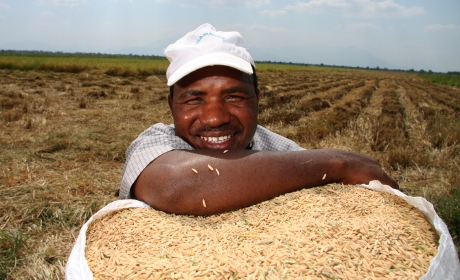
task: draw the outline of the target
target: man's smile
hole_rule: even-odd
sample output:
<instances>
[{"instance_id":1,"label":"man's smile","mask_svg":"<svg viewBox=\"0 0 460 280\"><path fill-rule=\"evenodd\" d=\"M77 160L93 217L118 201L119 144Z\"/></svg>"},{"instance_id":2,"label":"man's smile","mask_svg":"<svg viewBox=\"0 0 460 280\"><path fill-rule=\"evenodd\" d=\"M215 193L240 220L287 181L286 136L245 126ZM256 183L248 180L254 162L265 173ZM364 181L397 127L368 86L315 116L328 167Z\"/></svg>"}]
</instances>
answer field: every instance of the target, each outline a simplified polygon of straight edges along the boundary
<instances>
[{"instance_id":1,"label":"man's smile","mask_svg":"<svg viewBox=\"0 0 460 280\"><path fill-rule=\"evenodd\" d=\"M230 140L233 135L225 135L227 136L210 137L200 136L201 139L207 142L214 143L223 143L229 140Z\"/></svg>"},{"instance_id":2,"label":"man's smile","mask_svg":"<svg viewBox=\"0 0 460 280\"><path fill-rule=\"evenodd\" d=\"M168 101L174 120L175 133L196 149L244 149L248 146L254 135L257 128L257 120L259 91L255 91L254 84L251 76L231 67L223 66L209 66L197 70L178 81L174 86L174 94L168 96Z\"/></svg>"}]
</instances>

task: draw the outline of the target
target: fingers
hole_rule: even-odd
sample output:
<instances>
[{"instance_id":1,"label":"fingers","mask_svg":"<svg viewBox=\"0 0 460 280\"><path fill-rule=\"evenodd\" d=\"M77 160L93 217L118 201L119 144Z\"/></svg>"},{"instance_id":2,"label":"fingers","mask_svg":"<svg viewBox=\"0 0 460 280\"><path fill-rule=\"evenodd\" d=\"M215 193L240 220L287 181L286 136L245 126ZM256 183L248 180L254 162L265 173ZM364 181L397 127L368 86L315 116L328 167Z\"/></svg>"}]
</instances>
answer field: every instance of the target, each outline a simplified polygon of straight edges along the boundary
<instances>
[{"instance_id":1,"label":"fingers","mask_svg":"<svg viewBox=\"0 0 460 280\"><path fill-rule=\"evenodd\" d=\"M379 180L382 184L388 185L393 188L399 190L399 186L397 182L395 180L388 176L385 177L387 177L386 179L381 181Z\"/></svg>"},{"instance_id":2,"label":"fingers","mask_svg":"<svg viewBox=\"0 0 460 280\"><path fill-rule=\"evenodd\" d=\"M388 185L395 189L399 189L398 183L387 174L382 168L379 162L375 159L362 154L350 153L347 158L348 164L347 163L348 168L347 173L342 183L355 184L367 184L373 180L378 180L383 184Z\"/></svg>"}]
</instances>

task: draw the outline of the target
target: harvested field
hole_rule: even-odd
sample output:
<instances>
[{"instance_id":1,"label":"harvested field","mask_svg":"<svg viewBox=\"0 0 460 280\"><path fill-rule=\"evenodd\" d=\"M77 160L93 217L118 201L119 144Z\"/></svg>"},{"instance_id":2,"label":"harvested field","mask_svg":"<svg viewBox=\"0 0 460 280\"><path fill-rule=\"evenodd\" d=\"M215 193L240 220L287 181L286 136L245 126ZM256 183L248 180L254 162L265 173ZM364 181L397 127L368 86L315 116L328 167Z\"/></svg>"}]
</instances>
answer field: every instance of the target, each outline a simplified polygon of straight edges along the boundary
<instances>
[{"instance_id":1,"label":"harvested field","mask_svg":"<svg viewBox=\"0 0 460 280\"><path fill-rule=\"evenodd\" d=\"M171 119L166 99L168 89L164 75L141 76L121 75L109 76L102 71L90 70L80 73L0 70L0 162L2 167L0 176L0 279L62 279L66 261L80 228L93 213L116 198L126 148L144 129L156 122L170 123ZM296 141L306 148L334 148L360 152L378 159L386 171L398 181L404 194L422 196L435 205L438 213L448 226L455 242L459 245L460 226L460 92L458 88L439 85L415 76L403 73L351 70L325 69L321 70L305 67L304 69L280 70L269 68L258 73L261 91L259 123L269 129Z\"/></svg>"},{"instance_id":2,"label":"harvested field","mask_svg":"<svg viewBox=\"0 0 460 280\"><path fill-rule=\"evenodd\" d=\"M93 222L88 229L86 257L96 279L125 279L129 278L180 279L189 277L212 279L296 279L310 277L325 279L361 278L372 277L417 279L426 273L433 257L437 254L438 236L420 211L395 195L368 190L361 187L333 184L325 187L309 189L287 194L253 206L228 213L206 217L177 216L146 208L132 208L119 211Z\"/></svg>"}]
</instances>

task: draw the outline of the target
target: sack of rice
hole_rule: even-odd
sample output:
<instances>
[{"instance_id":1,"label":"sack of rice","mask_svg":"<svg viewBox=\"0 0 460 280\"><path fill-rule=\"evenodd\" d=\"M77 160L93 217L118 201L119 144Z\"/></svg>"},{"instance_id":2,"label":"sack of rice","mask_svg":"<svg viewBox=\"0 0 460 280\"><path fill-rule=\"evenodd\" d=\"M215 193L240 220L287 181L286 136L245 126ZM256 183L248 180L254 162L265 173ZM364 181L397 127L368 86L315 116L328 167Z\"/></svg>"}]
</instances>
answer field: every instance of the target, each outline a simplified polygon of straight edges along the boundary
<instances>
[{"instance_id":1,"label":"sack of rice","mask_svg":"<svg viewBox=\"0 0 460 280\"><path fill-rule=\"evenodd\" d=\"M253 206L227 213L205 217L174 215L152 209L144 203L134 200L122 200L111 203L94 215L83 227L69 258L66 269L66 279L175 279L198 278L221 279L295 279L304 278L333 279L368 278L441 279L454 279L460 275L460 265L454 244L446 226L438 216L429 202L419 197L410 197L375 181L364 188L359 186L344 186L336 184L293 192Z\"/></svg>"}]
</instances>

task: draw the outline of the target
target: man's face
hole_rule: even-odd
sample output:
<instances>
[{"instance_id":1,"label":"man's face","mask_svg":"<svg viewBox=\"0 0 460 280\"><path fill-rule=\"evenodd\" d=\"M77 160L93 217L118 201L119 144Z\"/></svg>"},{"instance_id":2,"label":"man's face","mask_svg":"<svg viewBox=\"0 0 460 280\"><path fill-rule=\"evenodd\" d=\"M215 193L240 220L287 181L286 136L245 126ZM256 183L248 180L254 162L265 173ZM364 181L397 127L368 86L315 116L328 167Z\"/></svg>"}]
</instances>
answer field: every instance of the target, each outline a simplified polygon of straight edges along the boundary
<instances>
[{"instance_id":1,"label":"man's face","mask_svg":"<svg viewBox=\"0 0 460 280\"><path fill-rule=\"evenodd\" d=\"M173 97L167 98L174 120L176 135L183 139L196 149L245 149L249 144L257 128L257 121L259 92L255 92L251 76L232 68L223 66L210 66L198 70L184 77L174 85Z\"/></svg>"}]
</instances>

